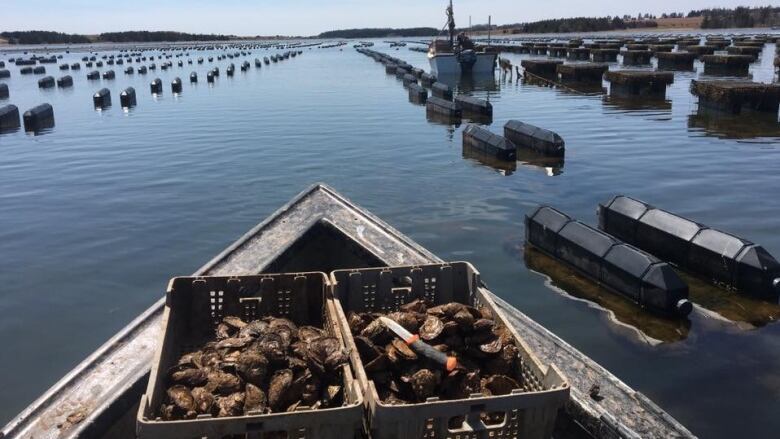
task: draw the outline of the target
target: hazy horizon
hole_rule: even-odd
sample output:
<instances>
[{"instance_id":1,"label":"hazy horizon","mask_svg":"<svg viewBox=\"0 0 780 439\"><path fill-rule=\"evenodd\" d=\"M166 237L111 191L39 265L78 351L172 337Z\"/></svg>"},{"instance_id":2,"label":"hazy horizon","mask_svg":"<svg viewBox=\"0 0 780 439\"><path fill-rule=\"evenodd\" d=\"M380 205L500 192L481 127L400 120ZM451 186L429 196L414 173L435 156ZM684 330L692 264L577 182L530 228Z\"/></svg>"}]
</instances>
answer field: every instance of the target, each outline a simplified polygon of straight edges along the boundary
<instances>
[{"instance_id":1,"label":"hazy horizon","mask_svg":"<svg viewBox=\"0 0 780 439\"><path fill-rule=\"evenodd\" d=\"M224 0L219 4L203 0L169 0L163 5L150 0L138 0L131 3L107 4L89 0L4 0L3 11L0 20L0 31L41 30L86 34L135 30L158 30L214 34L229 34L241 36L268 35L312 36L329 30L372 27L441 27L445 22L444 11L446 0L397 0L391 3L374 1L334 0L325 4L311 0L301 0L293 4L258 0L252 4L239 0ZM718 7L769 6L763 1L694 0L683 2L660 0L649 3L635 0L605 0L586 4L569 0L554 0L526 5L508 0L479 1L475 0L456 0L455 5L456 22L461 28L468 25L470 15L474 24L486 23L488 15L492 15L494 24L505 24L558 18L636 15L640 13L660 14Z\"/></svg>"}]
</instances>

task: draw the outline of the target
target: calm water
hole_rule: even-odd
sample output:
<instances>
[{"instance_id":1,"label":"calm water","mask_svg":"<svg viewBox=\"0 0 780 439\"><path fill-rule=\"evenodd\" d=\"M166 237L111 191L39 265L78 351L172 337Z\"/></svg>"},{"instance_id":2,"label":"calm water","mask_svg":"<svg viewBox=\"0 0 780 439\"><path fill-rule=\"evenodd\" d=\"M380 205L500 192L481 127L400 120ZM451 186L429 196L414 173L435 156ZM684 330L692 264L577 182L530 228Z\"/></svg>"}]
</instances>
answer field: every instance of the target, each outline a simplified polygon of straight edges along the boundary
<instances>
[{"instance_id":1,"label":"calm water","mask_svg":"<svg viewBox=\"0 0 780 439\"><path fill-rule=\"evenodd\" d=\"M769 437L780 431L780 325L770 324L754 329L695 310L687 335L674 342L655 344L613 322L605 313L547 287L545 278L527 269L522 254L523 215L539 203L548 203L594 225L596 204L622 192L758 242L780 257L778 177L780 173L780 130L775 122L723 123L699 116L688 86L697 73L677 73L664 103L647 107L501 79L465 84L462 91L491 99L496 117L490 127L497 134L508 119L518 119L556 131L568 142L565 165L553 168L520 161L513 170L498 170L472 159L463 159L460 127L427 122L424 108L410 104L400 83L370 58L348 49L307 50L298 58L227 77L223 69L235 59L129 76L116 65L117 80L87 82L83 62L72 89L38 90L38 76L21 76L11 64L10 101L23 111L44 101L53 104L57 126L38 137L19 132L0 135L0 338L4 342L0 373L0 422L9 420L62 375L160 297L170 276L189 274L312 182L325 181L443 258L473 261L494 291L606 367L630 385L648 395L701 437ZM773 43L750 69L755 81L772 82ZM425 55L378 42L374 49L386 51L427 70ZM90 96L101 87L110 88L115 107L95 112ZM138 107L127 112L118 107L120 91L129 85L137 88ZM166 91L157 99L149 95L148 81L160 76ZM223 71L215 86L205 84L206 71L216 65ZM170 81L178 75L186 82L180 96L170 94ZM201 83L189 85L189 71L198 71ZM84 53L70 53L64 60L78 62ZM45 65L49 74L60 77L57 65ZM276 52L255 50L249 59ZM516 64L521 55L507 56Z\"/></svg>"}]
</instances>

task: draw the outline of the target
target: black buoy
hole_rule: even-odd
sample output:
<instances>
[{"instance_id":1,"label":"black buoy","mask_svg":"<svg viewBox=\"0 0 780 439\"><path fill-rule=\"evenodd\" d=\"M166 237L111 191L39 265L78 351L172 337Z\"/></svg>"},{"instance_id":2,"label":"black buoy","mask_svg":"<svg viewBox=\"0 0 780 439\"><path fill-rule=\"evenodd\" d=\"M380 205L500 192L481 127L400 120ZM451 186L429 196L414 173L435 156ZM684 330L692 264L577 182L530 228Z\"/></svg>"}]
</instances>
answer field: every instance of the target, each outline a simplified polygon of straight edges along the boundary
<instances>
[{"instance_id":1,"label":"black buoy","mask_svg":"<svg viewBox=\"0 0 780 439\"><path fill-rule=\"evenodd\" d=\"M234 64L231 63L227 68L226 71L227 76L233 76L235 68Z\"/></svg>"},{"instance_id":2,"label":"black buoy","mask_svg":"<svg viewBox=\"0 0 780 439\"><path fill-rule=\"evenodd\" d=\"M123 108L128 108L135 107L137 103L135 89L131 87L128 87L120 93L120 103Z\"/></svg>"},{"instance_id":3,"label":"black buoy","mask_svg":"<svg viewBox=\"0 0 780 439\"><path fill-rule=\"evenodd\" d=\"M162 81L158 78L157 78L152 81L151 81L150 85L151 93L154 94L161 94L163 90L162 89Z\"/></svg>"},{"instance_id":4,"label":"black buoy","mask_svg":"<svg viewBox=\"0 0 780 439\"><path fill-rule=\"evenodd\" d=\"M0 99L5 99L9 98L9 92L8 85L4 83L0 83Z\"/></svg>"},{"instance_id":5,"label":"black buoy","mask_svg":"<svg viewBox=\"0 0 780 439\"><path fill-rule=\"evenodd\" d=\"M41 78L38 82L38 86L43 89L50 88L54 87L55 83L55 79L51 76L47 76L43 78Z\"/></svg>"},{"instance_id":6,"label":"black buoy","mask_svg":"<svg viewBox=\"0 0 780 439\"><path fill-rule=\"evenodd\" d=\"M132 75L130 74L134 74L135 71L133 67L131 66L130 66L125 69L125 74Z\"/></svg>"},{"instance_id":7,"label":"black buoy","mask_svg":"<svg viewBox=\"0 0 780 439\"><path fill-rule=\"evenodd\" d=\"M103 72L102 76L103 80L111 80L115 79L115 73L113 70L110 70Z\"/></svg>"},{"instance_id":8,"label":"black buoy","mask_svg":"<svg viewBox=\"0 0 780 439\"><path fill-rule=\"evenodd\" d=\"M100 79L100 73L97 71L92 71L87 74L87 79L90 80L96 80Z\"/></svg>"},{"instance_id":9,"label":"black buoy","mask_svg":"<svg viewBox=\"0 0 780 439\"><path fill-rule=\"evenodd\" d=\"M190 82L193 83L197 83L198 81L198 77L196 72L192 72L190 75Z\"/></svg>"},{"instance_id":10,"label":"black buoy","mask_svg":"<svg viewBox=\"0 0 780 439\"><path fill-rule=\"evenodd\" d=\"M140 74L146 74L147 72L147 67L145 66L140 66L137 71L139 75Z\"/></svg>"},{"instance_id":11,"label":"black buoy","mask_svg":"<svg viewBox=\"0 0 780 439\"><path fill-rule=\"evenodd\" d=\"M35 132L44 129L54 127L54 118L53 109L50 104L45 103L37 106L25 112L23 116L23 121L26 132L27 131Z\"/></svg>"},{"instance_id":12,"label":"black buoy","mask_svg":"<svg viewBox=\"0 0 780 439\"><path fill-rule=\"evenodd\" d=\"M38 66L33 68L32 73L37 75L38 74L45 74L46 72L46 70L44 66Z\"/></svg>"},{"instance_id":13,"label":"black buoy","mask_svg":"<svg viewBox=\"0 0 780 439\"><path fill-rule=\"evenodd\" d=\"M171 83L171 89L173 93L181 93L182 91L182 83L180 78L176 77Z\"/></svg>"},{"instance_id":14,"label":"black buoy","mask_svg":"<svg viewBox=\"0 0 780 439\"><path fill-rule=\"evenodd\" d=\"M0 108L0 131L15 129L20 127L20 120L19 112L18 108L14 105L7 105Z\"/></svg>"},{"instance_id":15,"label":"black buoy","mask_svg":"<svg viewBox=\"0 0 780 439\"><path fill-rule=\"evenodd\" d=\"M107 88L103 88L96 92L93 96L93 101L95 108L100 109L108 107L111 105L111 101L110 92Z\"/></svg>"},{"instance_id":16,"label":"black buoy","mask_svg":"<svg viewBox=\"0 0 780 439\"><path fill-rule=\"evenodd\" d=\"M603 286L626 297L646 309L664 314L684 317L692 311L692 305L688 299L689 291L687 284L677 275L670 265L639 249L626 244L616 238L573 219L561 212L548 206L541 206L525 218L526 243L551 256L568 264L582 274Z\"/></svg>"},{"instance_id":17,"label":"black buoy","mask_svg":"<svg viewBox=\"0 0 780 439\"><path fill-rule=\"evenodd\" d=\"M73 84L73 78L69 75L65 75L57 80L57 86L60 88L67 88L72 86Z\"/></svg>"},{"instance_id":18,"label":"black buoy","mask_svg":"<svg viewBox=\"0 0 780 439\"><path fill-rule=\"evenodd\" d=\"M0 78L9 78L10 76L10 71L8 70L3 69L1 70L0 71Z\"/></svg>"},{"instance_id":19,"label":"black buoy","mask_svg":"<svg viewBox=\"0 0 780 439\"><path fill-rule=\"evenodd\" d=\"M207 83L213 83L215 77L213 72L211 71L210 70L207 74Z\"/></svg>"},{"instance_id":20,"label":"black buoy","mask_svg":"<svg viewBox=\"0 0 780 439\"><path fill-rule=\"evenodd\" d=\"M70 67L71 70L80 70L81 66L80 63L76 62L78 63L73 63Z\"/></svg>"}]
</instances>

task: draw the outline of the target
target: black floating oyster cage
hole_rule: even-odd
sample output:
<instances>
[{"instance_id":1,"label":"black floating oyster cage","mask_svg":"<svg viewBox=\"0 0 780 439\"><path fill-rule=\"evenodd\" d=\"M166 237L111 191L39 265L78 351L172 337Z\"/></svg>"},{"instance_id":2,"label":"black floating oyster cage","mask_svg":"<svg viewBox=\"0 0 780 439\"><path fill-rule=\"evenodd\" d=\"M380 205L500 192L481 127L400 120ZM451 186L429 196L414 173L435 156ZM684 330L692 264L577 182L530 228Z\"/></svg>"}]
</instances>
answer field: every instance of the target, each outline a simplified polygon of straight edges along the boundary
<instances>
[{"instance_id":1,"label":"black floating oyster cage","mask_svg":"<svg viewBox=\"0 0 780 439\"><path fill-rule=\"evenodd\" d=\"M341 331L350 353L350 360L364 394L368 408L368 426L372 439L404 438L471 439L490 437L536 439L549 438L552 433L557 413L569 398L569 385L556 366L541 364L490 297L489 292L482 286L478 271L467 261L440 264L379 268L338 270L331 273L331 284L334 294L333 305ZM430 398L424 403L389 405L382 402L373 381L369 380L349 328L346 312L391 312L416 299L424 299L436 305L451 302L457 302L473 306L485 306L491 311L497 324L503 325L510 331L520 352L522 368L523 388L506 395L488 396L477 394L465 399L445 400Z\"/></svg>"},{"instance_id":2,"label":"black floating oyster cage","mask_svg":"<svg viewBox=\"0 0 780 439\"><path fill-rule=\"evenodd\" d=\"M344 402L342 406L315 410L302 407L293 412L248 415L220 418L202 414L195 419L165 421L158 418L158 411L166 395L167 370L177 362L180 355L198 347L212 338L217 324L226 316L237 316L247 321L270 316L287 318L297 325L312 325L322 328L341 341L342 347L346 347L337 325L329 313L333 306L327 304L328 278L324 272L305 273L220 277L176 277L169 282L163 316L162 335L152 368L146 393L142 398L137 417L136 430L138 439L185 438L211 438L235 437L260 438L270 434L274 437L301 438L340 438L361 436L363 428L363 400L359 385L348 364L342 366Z\"/></svg>"}]
</instances>

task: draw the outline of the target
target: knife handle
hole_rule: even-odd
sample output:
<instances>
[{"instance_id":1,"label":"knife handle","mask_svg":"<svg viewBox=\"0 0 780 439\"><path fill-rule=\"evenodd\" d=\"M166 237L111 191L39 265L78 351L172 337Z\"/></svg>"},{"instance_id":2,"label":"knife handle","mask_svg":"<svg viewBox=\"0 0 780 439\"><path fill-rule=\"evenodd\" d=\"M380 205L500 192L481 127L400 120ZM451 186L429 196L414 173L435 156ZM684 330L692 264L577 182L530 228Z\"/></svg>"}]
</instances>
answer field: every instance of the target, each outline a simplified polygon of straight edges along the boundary
<instances>
[{"instance_id":1,"label":"knife handle","mask_svg":"<svg viewBox=\"0 0 780 439\"><path fill-rule=\"evenodd\" d=\"M431 360L443 367L446 371L450 372L457 367L457 361L455 357L451 357L444 353L434 348L430 345L420 340L418 336L413 336L412 340L407 340L407 344L418 354Z\"/></svg>"}]
</instances>

